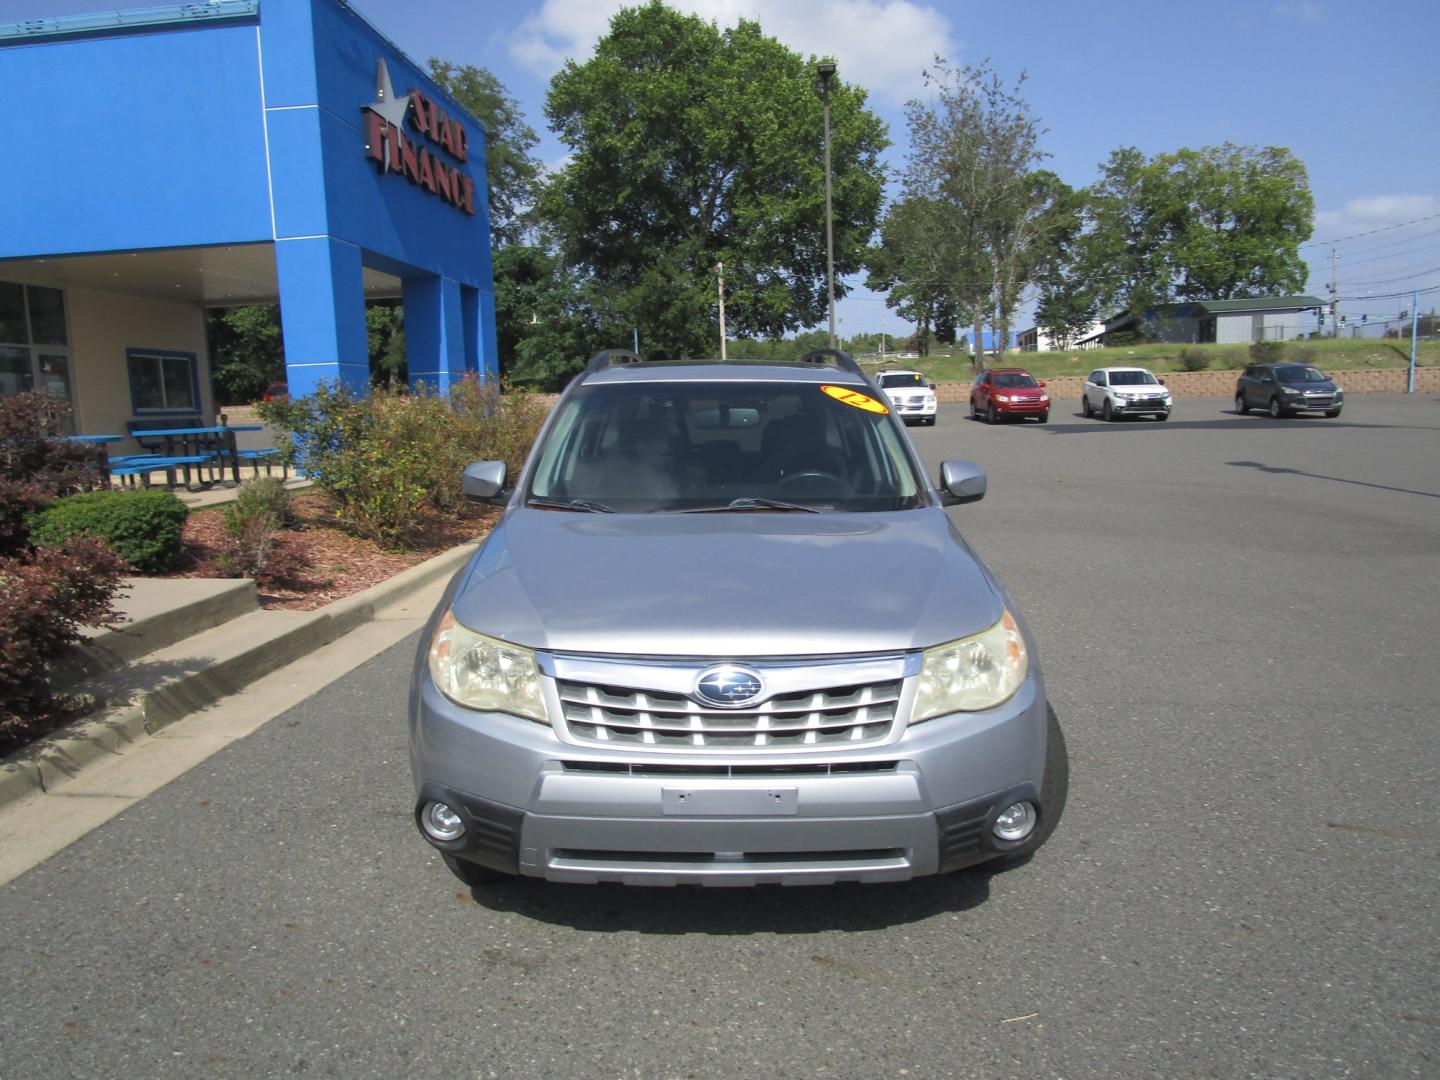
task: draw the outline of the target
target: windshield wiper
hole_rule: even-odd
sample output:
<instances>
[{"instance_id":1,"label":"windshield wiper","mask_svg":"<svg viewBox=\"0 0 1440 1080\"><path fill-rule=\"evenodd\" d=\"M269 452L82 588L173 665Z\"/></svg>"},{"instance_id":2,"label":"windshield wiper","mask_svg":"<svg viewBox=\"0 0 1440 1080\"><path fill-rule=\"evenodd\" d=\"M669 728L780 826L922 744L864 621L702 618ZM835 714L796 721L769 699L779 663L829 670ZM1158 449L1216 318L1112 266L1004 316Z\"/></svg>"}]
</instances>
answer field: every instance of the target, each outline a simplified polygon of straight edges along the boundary
<instances>
[{"instance_id":1,"label":"windshield wiper","mask_svg":"<svg viewBox=\"0 0 1440 1080\"><path fill-rule=\"evenodd\" d=\"M531 497L527 502L527 506L598 513L614 513L614 509L600 502L581 499L563 499L543 497Z\"/></svg>"},{"instance_id":2,"label":"windshield wiper","mask_svg":"<svg viewBox=\"0 0 1440 1080\"><path fill-rule=\"evenodd\" d=\"M675 512L682 513L710 513L730 511L764 510L795 511L818 513L823 512L815 507L765 498L741 497L733 500L727 504L714 506L691 508Z\"/></svg>"}]
</instances>

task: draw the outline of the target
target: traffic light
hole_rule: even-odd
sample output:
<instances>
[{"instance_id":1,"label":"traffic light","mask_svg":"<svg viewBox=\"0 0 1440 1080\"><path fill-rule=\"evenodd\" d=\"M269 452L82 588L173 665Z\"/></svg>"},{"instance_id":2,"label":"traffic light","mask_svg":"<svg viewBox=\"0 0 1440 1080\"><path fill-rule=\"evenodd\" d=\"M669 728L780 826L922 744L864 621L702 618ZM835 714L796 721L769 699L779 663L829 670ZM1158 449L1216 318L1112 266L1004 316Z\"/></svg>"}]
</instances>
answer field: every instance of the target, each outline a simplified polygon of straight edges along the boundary
<instances>
[{"instance_id":1,"label":"traffic light","mask_svg":"<svg viewBox=\"0 0 1440 1080\"><path fill-rule=\"evenodd\" d=\"M1318 312L1318 325L1323 327L1325 323L1325 315L1323 310Z\"/></svg>"},{"instance_id":2,"label":"traffic light","mask_svg":"<svg viewBox=\"0 0 1440 1080\"><path fill-rule=\"evenodd\" d=\"M1362 325L1368 321L1368 314L1362 313L1361 315L1361 319Z\"/></svg>"}]
</instances>

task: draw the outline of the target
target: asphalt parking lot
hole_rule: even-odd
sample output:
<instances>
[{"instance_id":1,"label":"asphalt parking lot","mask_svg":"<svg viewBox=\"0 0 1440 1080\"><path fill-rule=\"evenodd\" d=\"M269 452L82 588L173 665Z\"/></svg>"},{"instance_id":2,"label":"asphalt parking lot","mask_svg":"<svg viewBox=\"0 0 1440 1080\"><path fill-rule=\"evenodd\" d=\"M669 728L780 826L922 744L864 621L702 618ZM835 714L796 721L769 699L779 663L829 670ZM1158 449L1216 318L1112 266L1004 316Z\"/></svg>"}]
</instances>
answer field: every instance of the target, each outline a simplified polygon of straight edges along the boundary
<instances>
[{"instance_id":1,"label":"asphalt parking lot","mask_svg":"<svg viewBox=\"0 0 1440 1080\"><path fill-rule=\"evenodd\" d=\"M974 423L955 405L913 436L932 473L943 457L973 458L989 471L988 498L951 512L962 533L1010 586L1039 640L1049 691L1069 738L1073 770L1068 813L1050 844L1027 866L888 886L720 891L560 887L525 881L468 893L414 835L402 710L414 640L391 649L0 890L0 1077L401 1076L1432 1077L1440 1073L1440 478L1440 398L1353 397L1340 419L1239 417L1220 399L1179 399L1170 422L1083 420L1077 402L1057 402L1049 425Z\"/></svg>"}]
</instances>

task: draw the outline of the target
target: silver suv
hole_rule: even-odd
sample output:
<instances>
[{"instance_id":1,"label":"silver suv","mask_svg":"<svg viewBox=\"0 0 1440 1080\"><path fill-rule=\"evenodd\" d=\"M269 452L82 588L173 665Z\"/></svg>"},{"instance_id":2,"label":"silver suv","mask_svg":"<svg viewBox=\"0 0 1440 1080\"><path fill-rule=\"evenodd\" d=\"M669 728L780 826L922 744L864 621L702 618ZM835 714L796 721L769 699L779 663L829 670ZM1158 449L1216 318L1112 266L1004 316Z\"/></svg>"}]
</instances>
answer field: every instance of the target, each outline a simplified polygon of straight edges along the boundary
<instances>
[{"instance_id":1,"label":"silver suv","mask_svg":"<svg viewBox=\"0 0 1440 1080\"><path fill-rule=\"evenodd\" d=\"M465 494L506 507L487 541L449 586L421 639L410 700L410 744L417 826L455 874L470 885L516 873L559 881L729 885L889 881L1030 855L1055 829L1069 784L1064 738L1046 699L1036 648L1009 595L962 539L943 508L983 497L986 477L972 462L945 461L933 488L886 397L847 354L824 349L796 363L648 362L619 350L598 354L558 401L517 478L499 462L477 462L464 472Z\"/></svg>"}]
</instances>

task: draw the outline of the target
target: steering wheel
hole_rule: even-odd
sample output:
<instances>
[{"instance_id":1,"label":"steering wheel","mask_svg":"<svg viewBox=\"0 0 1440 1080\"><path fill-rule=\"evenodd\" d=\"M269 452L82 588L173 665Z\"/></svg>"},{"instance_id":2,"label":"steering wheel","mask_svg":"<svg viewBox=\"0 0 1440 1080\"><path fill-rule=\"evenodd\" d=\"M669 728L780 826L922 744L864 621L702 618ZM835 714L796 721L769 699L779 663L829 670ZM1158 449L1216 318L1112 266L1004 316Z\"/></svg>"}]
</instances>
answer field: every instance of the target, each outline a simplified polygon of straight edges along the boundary
<instances>
[{"instance_id":1,"label":"steering wheel","mask_svg":"<svg viewBox=\"0 0 1440 1080\"><path fill-rule=\"evenodd\" d=\"M805 483L826 482L838 487L843 487L843 480L835 474L816 469L807 469L795 473L789 474L781 478L776 485L777 489L783 489Z\"/></svg>"}]
</instances>

